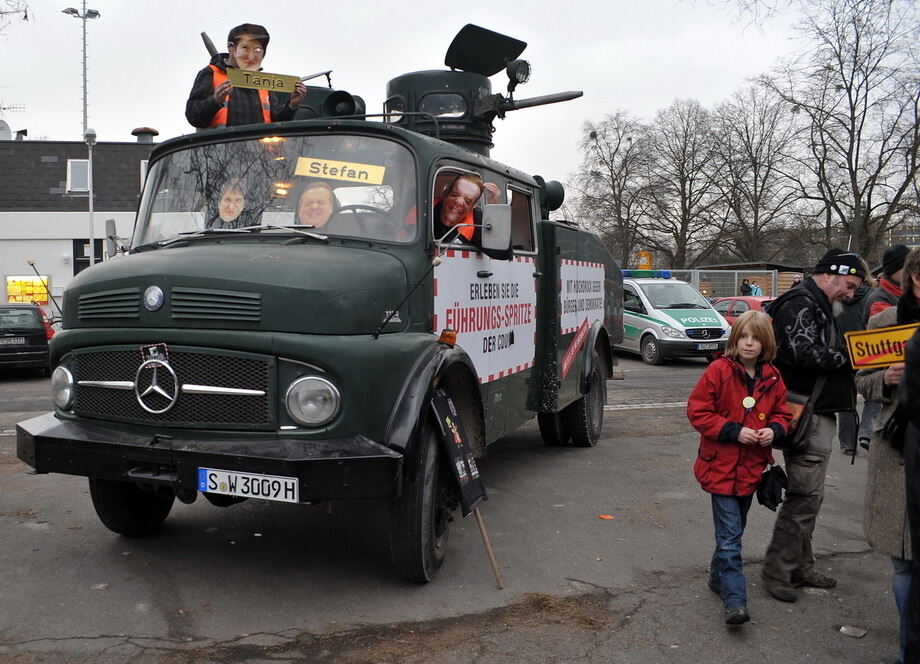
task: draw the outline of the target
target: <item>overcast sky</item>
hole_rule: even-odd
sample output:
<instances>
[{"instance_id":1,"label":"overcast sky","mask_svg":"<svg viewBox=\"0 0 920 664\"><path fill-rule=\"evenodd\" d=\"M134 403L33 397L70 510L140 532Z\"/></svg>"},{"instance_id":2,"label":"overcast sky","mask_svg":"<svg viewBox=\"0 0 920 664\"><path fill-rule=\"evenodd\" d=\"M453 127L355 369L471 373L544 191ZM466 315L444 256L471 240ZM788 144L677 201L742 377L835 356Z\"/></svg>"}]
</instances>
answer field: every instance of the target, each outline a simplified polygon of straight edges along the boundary
<instances>
[{"instance_id":1,"label":"overcast sky","mask_svg":"<svg viewBox=\"0 0 920 664\"><path fill-rule=\"evenodd\" d=\"M246 21L266 25L272 37L263 67L268 72L302 75L333 68L333 87L364 96L369 112L381 112L387 80L408 71L443 68L444 54L455 33L468 22L527 41L523 57L532 63L532 79L515 92L517 99L568 90L584 90L584 98L560 104L517 111L496 122L494 157L519 169L551 179L566 180L580 165L579 143L583 124L620 108L645 121L677 98L695 98L710 108L794 51L789 16L760 27L748 25L723 5L699 0L592 0L507 2L467 0L449 3L353 0L334 3L278 1L88 0L88 7L100 11L101 18L87 21L89 99L89 126L96 130L99 141L133 141L131 129L147 125L160 130L158 141L193 130L184 119L184 105L196 73L209 59L198 33L205 30L222 52L229 28ZM81 0L30 0L29 22L14 20L0 33L0 56L4 65L0 85L0 105L24 105L25 111L0 113L13 130L28 129L29 139L82 140L81 21L60 12L69 5L82 9ZM507 80L503 72L492 77L493 92L504 91Z\"/></svg>"}]
</instances>

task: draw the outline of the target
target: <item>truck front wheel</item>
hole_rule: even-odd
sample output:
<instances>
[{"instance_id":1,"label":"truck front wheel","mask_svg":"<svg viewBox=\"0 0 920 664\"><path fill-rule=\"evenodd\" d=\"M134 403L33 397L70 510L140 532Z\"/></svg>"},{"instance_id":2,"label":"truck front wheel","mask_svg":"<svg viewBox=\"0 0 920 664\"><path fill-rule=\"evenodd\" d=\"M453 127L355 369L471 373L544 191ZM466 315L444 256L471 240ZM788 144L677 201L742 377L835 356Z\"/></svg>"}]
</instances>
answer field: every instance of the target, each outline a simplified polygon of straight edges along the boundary
<instances>
[{"instance_id":1,"label":"truck front wheel","mask_svg":"<svg viewBox=\"0 0 920 664\"><path fill-rule=\"evenodd\" d=\"M410 474L403 488L403 493L393 501L391 532L391 554L397 573L405 580L420 583L430 582L444 560L454 502L452 488L446 471L440 461L441 456L437 436L433 425L427 416L422 424L413 468L407 470Z\"/></svg>"},{"instance_id":2,"label":"truck front wheel","mask_svg":"<svg viewBox=\"0 0 920 664\"><path fill-rule=\"evenodd\" d=\"M606 399L606 391L603 370L596 352L593 357L588 391L582 398L566 407L562 412L562 418L567 427L571 432L573 446L580 447L590 447L596 445L599 439L603 424L603 416Z\"/></svg>"},{"instance_id":3,"label":"truck front wheel","mask_svg":"<svg viewBox=\"0 0 920 664\"><path fill-rule=\"evenodd\" d=\"M154 533L160 528L170 512L175 499L175 493L170 489L158 489L145 490L132 483L93 478L89 478L89 483L91 498L98 517L106 527L115 532L130 537L143 537Z\"/></svg>"}]
</instances>

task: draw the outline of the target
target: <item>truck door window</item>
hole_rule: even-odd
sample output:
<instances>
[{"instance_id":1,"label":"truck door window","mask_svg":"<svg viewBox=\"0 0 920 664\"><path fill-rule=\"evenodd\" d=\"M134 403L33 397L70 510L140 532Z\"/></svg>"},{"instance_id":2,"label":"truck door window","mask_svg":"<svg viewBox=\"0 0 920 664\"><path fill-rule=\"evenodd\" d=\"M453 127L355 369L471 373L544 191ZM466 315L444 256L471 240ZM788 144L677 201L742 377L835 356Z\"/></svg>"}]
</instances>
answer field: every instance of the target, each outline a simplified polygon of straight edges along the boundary
<instances>
[{"instance_id":1,"label":"truck door window","mask_svg":"<svg viewBox=\"0 0 920 664\"><path fill-rule=\"evenodd\" d=\"M440 170L434 179L432 215L433 237L447 244L455 244L472 245L474 236L478 234L473 224L481 223L481 211L484 199L485 186L480 175L474 172L449 169Z\"/></svg>"},{"instance_id":2,"label":"truck door window","mask_svg":"<svg viewBox=\"0 0 920 664\"><path fill-rule=\"evenodd\" d=\"M512 220L511 241L512 247L515 251L534 252L533 212L531 195L515 188L509 188Z\"/></svg>"}]
</instances>

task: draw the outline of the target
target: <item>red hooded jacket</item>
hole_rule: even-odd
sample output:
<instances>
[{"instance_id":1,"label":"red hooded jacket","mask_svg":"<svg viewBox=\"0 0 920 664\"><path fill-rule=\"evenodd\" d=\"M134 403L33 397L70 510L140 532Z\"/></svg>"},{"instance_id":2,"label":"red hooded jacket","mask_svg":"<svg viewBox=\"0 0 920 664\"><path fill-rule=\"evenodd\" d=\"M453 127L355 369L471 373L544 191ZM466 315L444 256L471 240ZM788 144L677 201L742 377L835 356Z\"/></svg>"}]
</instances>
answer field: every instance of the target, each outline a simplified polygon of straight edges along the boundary
<instances>
[{"instance_id":1,"label":"red hooded jacket","mask_svg":"<svg viewBox=\"0 0 920 664\"><path fill-rule=\"evenodd\" d=\"M709 365L690 395L687 408L688 420L701 435L698 455L693 468L695 477L706 492L722 495L743 496L754 494L766 464L774 462L770 446L748 445L737 442L737 436L743 426L756 430L768 427L774 429L774 436L784 435L791 415L785 405L787 390L778 370L771 363L760 364L760 374L754 383L753 393L749 393L743 365L735 359L722 357L715 360ZM742 402L748 395L756 399L753 408L746 409Z\"/></svg>"}]
</instances>

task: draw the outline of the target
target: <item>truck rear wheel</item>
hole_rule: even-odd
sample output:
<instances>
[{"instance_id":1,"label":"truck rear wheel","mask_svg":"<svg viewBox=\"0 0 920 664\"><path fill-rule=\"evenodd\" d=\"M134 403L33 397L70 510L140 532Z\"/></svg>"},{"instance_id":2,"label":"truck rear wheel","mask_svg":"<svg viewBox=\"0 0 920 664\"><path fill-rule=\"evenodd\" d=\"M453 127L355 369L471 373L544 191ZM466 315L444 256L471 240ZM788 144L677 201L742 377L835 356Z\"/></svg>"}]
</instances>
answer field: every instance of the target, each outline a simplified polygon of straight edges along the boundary
<instances>
[{"instance_id":1,"label":"truck rear wheel","mask_svg":"<svg viewBox=\"0 0 920 664\"><path fill-rule=\"evenodd\" d=\"M101 479L90 478L89 483L91 498L98 517L106 527L115 532L130 537L143 537L154 533L160 528L170 512L175 499L175 493L170 489L145 490L132 483Z\"/></svg>"},{"instance_id":2,"label":"truck rear wheel","mask_svg":"<svg viewBox=\"0 0 920 664\"><path fill-rule=\"evenodd\" d=\"M441 454L436 432L427 415L421 426L414 466L404 486L402 495L394 499L391 526L391 556L397 572L403 579L418 583L426 583L432 580L438 568L442 565L445 555L453 504L452 489L447 473L440 461Z\"/></svg>"},{"instance_id":3,"label":"truck rear wheel","mask_svg":"<svg viewBox=\"0 0 920 664\"><path fill-rule=\"evenodd\" d=\"M571 439L571 432L566 421L561 412L557 413L538 413L538 424L542 439L547 446L569 446Z\"/></svg>"},{"instance_id":4,"label":"truck rear wheel","mask_svg":"<svg viewBox=\"0 0 920 664\"><path fill-rule=\"evenodd\" d=\"M603 424L603 416L606 399L605 383L602 368L596 352L593 357L589 389L582 398L566 407L562 412L562 418L567 427L571 432L573 446L580 447L592 447L598 442Z\"/></svg>"}]
</instances>

